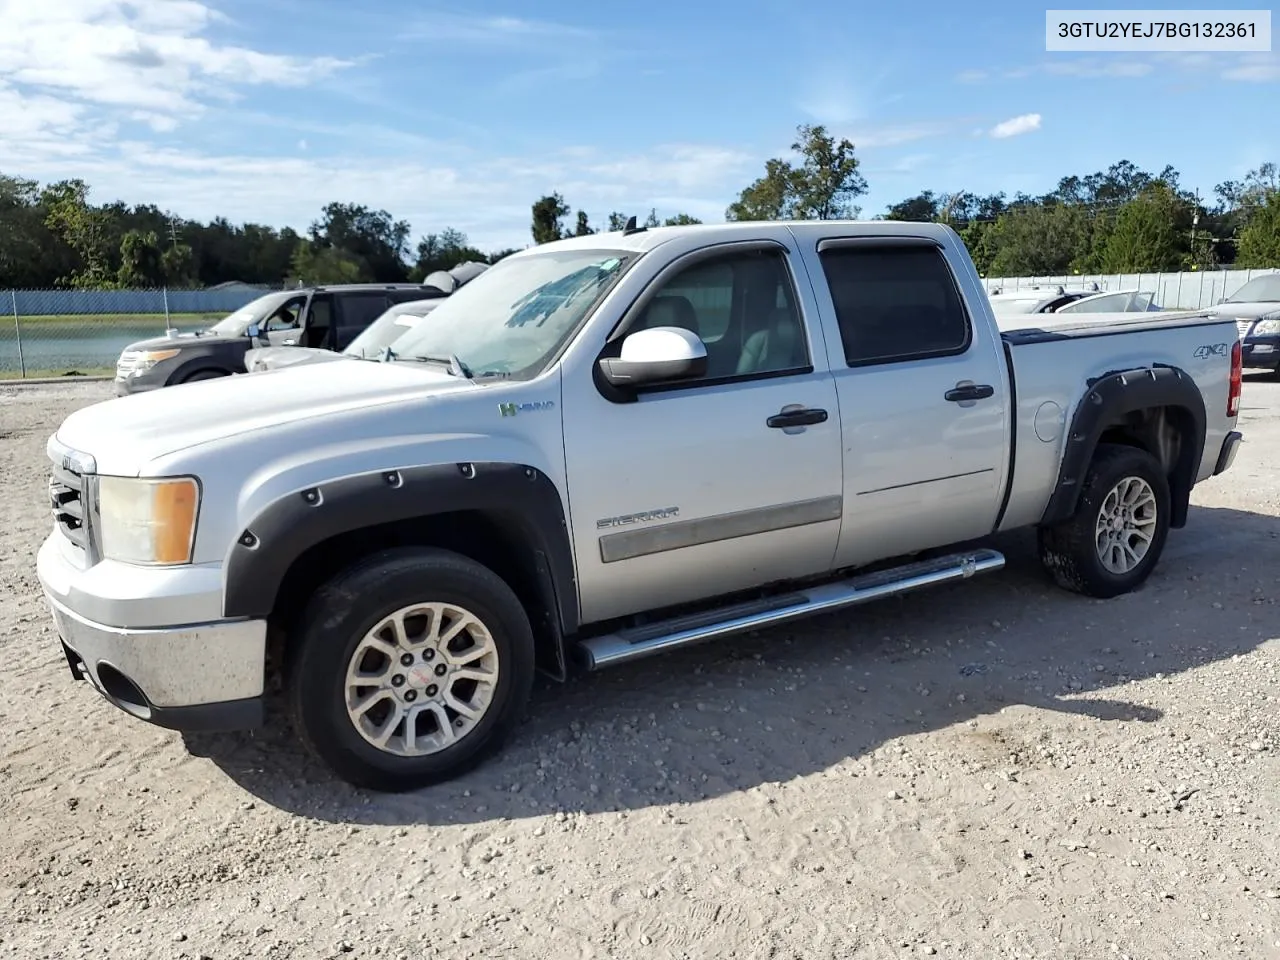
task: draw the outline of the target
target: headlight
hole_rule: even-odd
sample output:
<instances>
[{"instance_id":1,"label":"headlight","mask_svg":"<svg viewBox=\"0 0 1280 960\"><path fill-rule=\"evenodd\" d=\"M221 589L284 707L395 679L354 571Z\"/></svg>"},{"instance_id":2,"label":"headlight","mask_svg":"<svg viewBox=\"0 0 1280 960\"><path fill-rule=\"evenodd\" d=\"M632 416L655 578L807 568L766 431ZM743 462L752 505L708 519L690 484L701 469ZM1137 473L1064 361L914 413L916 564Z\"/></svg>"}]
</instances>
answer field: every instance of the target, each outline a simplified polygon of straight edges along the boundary
<instances>
[{"instance_id":1,"label":"headlight","mask_svg":"<svg viewBox=\"0 0 1280 960\"><path fill-rule=\"evenodd\" d=\"M1253 326L1249 335L1273 335L1280 334L1280 314L1272 314L1259 319Z\"/></svg>"},{"instance_id":2,"label":"headlight","mask_svg":"<svg viewBox=\"0 0 1280 960\"><path fill-rule=\"evenodd\" d=\"M147 371L160 362L176 356L180 353L180 349L167 349L165 350L145 351L137 353L133 368L133 375L137 375Z\"/></svg>"},{"instance_id":3,"label":"headlight","mask_svg":"<svg viewBox=\"0 0 1280 960\"><path fill-rule=\"evenodd\" d=\"M150 565L177 565L191 562L200 495L199 483L192 477L149 479L102 476L98 482L98 512L101 518L100 541L104 558L130 563Z\"/></svg>"}]
</instances>

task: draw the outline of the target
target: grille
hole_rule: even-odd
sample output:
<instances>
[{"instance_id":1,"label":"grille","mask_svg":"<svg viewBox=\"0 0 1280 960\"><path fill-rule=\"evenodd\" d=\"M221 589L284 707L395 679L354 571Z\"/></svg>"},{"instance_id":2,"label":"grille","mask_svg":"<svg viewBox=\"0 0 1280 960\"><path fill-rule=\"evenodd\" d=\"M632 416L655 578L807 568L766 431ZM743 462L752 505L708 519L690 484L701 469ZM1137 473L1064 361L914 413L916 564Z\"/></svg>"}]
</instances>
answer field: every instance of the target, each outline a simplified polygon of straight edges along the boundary
<instances>
[{"instance_id":1,"label":"grille","mask_svg":"<svg viewBox=\"0 0 1280 960\"><path fill-rule=\"evenodd\" d=\"M1238 333L1240 338L1246 337L1253 321L1248 319L1238 319L1237 322Z\"/></svg>"},{"instance_id":2,"label":"grille","mask_svg":"<svg viewBox=\"0 0 1280 960\"><path fill-rule=\"evenodd\" d=\"M88 534L85 523L84 494L84 481L80 474L60 464L55 463L49 483L49 496L55 523L65 536L82 549L88 549Z\"/></svg>"}]
</instances>

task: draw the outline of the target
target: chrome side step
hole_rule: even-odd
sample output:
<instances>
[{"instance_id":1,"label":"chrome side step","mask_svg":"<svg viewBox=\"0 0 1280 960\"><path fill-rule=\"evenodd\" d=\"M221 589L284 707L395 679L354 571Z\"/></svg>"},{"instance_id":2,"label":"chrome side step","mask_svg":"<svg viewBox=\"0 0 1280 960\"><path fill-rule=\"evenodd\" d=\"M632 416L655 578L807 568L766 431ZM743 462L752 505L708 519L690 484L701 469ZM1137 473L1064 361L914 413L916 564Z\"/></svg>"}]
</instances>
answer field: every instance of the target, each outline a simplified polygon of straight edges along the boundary
<instances>
[{"instance_id":1,"label":"chrome side step","mask_svg":"<svg viewBox=\"0 0 1280 960\"><path fill-rule=\"evenodd\" d=\"M820 613L831 612L874 600L1001 569L1005 564L1005 557L995 550L983 549L908 564L758 601L753 601L586 639L576 646L587 670L592 671L694 643L771 626Z\"/></svg>"}]
</instances>

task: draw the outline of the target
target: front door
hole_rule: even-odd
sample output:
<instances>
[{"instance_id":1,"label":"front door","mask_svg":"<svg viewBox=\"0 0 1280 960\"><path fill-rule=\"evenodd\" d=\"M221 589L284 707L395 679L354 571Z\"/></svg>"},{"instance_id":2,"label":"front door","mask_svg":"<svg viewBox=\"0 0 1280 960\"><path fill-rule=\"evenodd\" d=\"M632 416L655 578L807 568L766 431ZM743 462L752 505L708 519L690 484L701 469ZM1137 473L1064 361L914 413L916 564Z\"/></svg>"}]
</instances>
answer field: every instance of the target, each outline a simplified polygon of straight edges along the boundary
<instances>
[{"instance_id":1,"label":"front door","mask_svg":"<svg viewBox=\"0 0 1280 960\"><path fill-rule=\"evenodd\" d=\"M570 507L584 623L662 607L828 569L838 540L842 510L842 473L836 389L815 326L805 324L814 302L799 296L787 254L777 246L700 258L668 279L631 329L678 325L697 333L707 346L710 367L704 377L673 387L643 391L633 403L606 400L585 370L565 379L564 426Z\"/></svg>"},{"instance_id":2,"label":"front door","mask_svg":"<svg viewBox=\"0 0 1280 960\"><path fill-rule=\"evenodd\" d=\"M940 248L930 242L910 243L869 238L824 241L810 259L819 301L829 321L827 339L843 424L845 510L836 566L855 565L988 535L994 528L1009 462L1009 396L1004 356L987 328L975 327L966 311L957 282Z\"/></svg>"}]
</instances>

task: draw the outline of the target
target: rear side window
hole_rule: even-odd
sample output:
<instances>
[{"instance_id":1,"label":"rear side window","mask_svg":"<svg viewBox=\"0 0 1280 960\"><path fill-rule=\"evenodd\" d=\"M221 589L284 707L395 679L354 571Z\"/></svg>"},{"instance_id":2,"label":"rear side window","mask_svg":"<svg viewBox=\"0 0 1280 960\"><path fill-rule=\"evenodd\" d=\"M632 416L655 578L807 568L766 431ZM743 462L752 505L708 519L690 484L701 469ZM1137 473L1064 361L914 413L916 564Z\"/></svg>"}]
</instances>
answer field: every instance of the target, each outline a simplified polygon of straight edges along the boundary
<instances>
[{"instance_id":1,"label":"rear side window","mask_svg":"<svg viewBox=\"0 0 1280 960\"><path fill-rule=\"evenodd\" d=\"M365 293L349 294L340 298L340 315L339 328L345 331L361 331L389 307L387 294L380 293Z\"/></svg>"},{"instance_id":2,"label":"rear side window","mask_svg":"<svg viewBox=\"0 0 1280 960\"><path fill-rule=\"evenodd\" d=\"M861 245L823 250L819 255L834 304L848 366L895 362L964 353L970 343L970 324L956 285L940 249L932 247L880 247Z\"/></svg>"}]
</instances>

